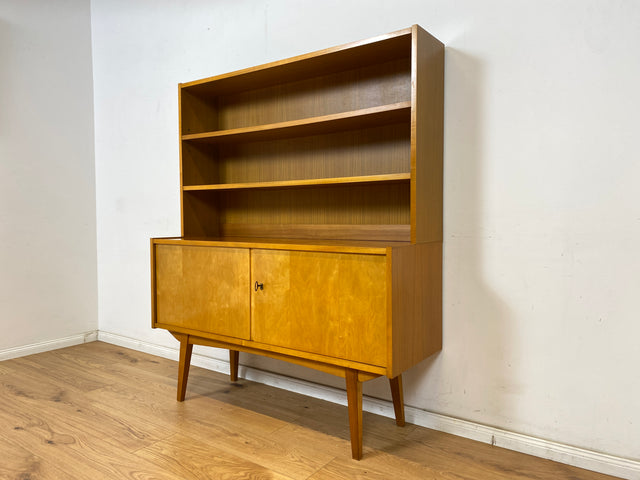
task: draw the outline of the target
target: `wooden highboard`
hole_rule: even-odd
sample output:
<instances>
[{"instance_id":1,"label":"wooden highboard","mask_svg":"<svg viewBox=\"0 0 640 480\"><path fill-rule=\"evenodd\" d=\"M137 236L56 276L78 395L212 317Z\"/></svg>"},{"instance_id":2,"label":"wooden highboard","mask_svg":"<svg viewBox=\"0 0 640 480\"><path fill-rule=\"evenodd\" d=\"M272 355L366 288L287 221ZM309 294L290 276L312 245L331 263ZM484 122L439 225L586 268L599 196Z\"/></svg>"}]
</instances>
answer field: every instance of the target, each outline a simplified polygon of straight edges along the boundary
<instances>
[{"instance_id":1,"label":"wooden highboard","mask_svg":"<svg viewBox=\"0 0 640 480\"><path fill-rule=\"evenodd\" d=\"M169 330L180 343L177 400L184 401L193 344L229 349L232 381L238 378L238 351L274 357L346 378L353 459L362 457L362 382L382 375L389 378L397 424L404 425L402 373L442 348L442 221L444 45L416 24L408 29L276 62L179 85L180 119L181 237L151 239L152 326Z\"/></svg>"}]
</instances>

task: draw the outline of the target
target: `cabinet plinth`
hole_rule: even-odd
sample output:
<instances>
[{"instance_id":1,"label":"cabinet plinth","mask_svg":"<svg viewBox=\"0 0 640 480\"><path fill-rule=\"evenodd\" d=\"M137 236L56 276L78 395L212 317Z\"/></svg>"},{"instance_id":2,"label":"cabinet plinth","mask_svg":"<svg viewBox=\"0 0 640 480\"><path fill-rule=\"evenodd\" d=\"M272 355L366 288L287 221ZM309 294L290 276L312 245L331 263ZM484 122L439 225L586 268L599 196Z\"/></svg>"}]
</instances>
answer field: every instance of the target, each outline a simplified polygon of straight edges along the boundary
<instances>
[{"instance_id":1,"label":"cabinet plinth","mask_svg":"<svg viewBox=\"0 0 640 480\"><path fill-rule=\"evenodd\" d=\"M167 329L180 343L178 401L185 399L191 351L194 344L229 349L232 381L238 380L238 352L269 356L344 377L348 393L353 458L362 456L362 382L380 376L389 377L397 424L405 425L401 374L442 347L442 152L444 72L444 45L416 25L379 37L180 85L181 237L151 239L152 287L152 327Z\"/></svg>"}]
</instances>

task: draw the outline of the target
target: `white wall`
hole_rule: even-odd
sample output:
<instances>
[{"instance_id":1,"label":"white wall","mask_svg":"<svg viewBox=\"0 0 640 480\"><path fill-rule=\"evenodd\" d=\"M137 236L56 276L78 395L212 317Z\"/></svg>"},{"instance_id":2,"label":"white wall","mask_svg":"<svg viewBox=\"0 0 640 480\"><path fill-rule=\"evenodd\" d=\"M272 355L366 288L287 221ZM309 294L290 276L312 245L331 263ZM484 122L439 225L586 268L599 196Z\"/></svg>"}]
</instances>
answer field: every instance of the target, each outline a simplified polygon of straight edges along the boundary
<instances>
[{"instance_id":1,"label":"white wall","mask_svg":"<svg viewBox=\"0 0 640 480\"><path fill-rule=\"evenodd\" d=\"M408 405L549 440L640 460L640 422L638 368L640 362L638 293L640 289L640 148L638 141L640 102L640 56L640 3L629 1L519 1L425 0L363 1L345 0L161 1L91 0L95 102L100 330L160 345L176 345L167 332L150 330L149 237L179 235L177 84L419 24L446 43L444 350L405 374L405 398ZM337 385L335 379L275 361L244 357L250 364ZM386 382L376 380L365 385L365 393L388 398Z\"/></svg>"},{"instance_id":2,"label":"white wall","mask_svg":"<svg viewBox=\"0 0 640 480\"><path fill-rule=\"evenodd\" d=\"M58 339L98 329L97 304L96 236L90 5L88 0L40 0L18 1L0 0L0 350Z\"/></svg>"}]
</instances>

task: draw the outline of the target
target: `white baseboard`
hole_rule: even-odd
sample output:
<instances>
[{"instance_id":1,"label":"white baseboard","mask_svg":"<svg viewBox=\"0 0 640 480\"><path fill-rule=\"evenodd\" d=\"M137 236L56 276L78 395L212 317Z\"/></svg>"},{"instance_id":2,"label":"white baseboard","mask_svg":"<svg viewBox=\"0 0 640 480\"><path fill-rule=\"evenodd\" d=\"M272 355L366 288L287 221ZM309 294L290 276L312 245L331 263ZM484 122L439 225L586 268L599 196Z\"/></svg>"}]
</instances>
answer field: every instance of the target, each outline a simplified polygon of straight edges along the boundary
<instances>
[{"instance_id":1,"label":"white baseboard","mask_svg":"<svg viewBox=\"0 0 640 480\"><path fill-rule=\"evenodd\" d=\"M640 480L640 461L618 457L541 439L430 412L415 407L405 406L405 417L407 422L417 425L498 446L504 448L578 467L630 480ZM38 344L0 351L0 360L12 358L97 340L178 361L178 349L158 345L103 331L98 331ZM240 365L239 376L246 379L343 405L347 404L346 393L342 390ZM192 356L192 365L227 374L229 373L229 362L214 357L196 353ZM365 411L391 418L395 417L392 402L364 396L363 407Z\"/></svg>"},{"instance_id":2,"label":"white baseboard","mask_svg":"<svg viewBox=\"0 0 640 480\"><path fill-rule=\"evenodd\" d=\"M0 350L0 361L1 361L44 352L89 342L96 341L98 337L98 331L94 330L80 334L52 340L37 343L29 345Z\"/></svg>"}]
</instances>

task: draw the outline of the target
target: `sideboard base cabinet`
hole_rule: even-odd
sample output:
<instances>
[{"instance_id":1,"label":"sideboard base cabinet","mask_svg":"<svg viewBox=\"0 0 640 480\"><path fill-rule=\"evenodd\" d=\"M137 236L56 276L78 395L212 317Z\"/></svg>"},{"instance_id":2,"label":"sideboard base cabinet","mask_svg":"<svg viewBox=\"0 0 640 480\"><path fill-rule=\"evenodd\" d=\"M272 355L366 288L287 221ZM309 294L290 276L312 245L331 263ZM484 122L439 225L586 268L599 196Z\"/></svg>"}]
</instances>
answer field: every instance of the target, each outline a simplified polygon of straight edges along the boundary
<instances>
[{"instance_id":1,"label":"sideboard base cabinet","mask_svg":"<svg viewBox=\"0 0 640 480\"><path fill-rule=\"evenodd\" d=\"M402 373L442 348L442 182L444 45L417 25L383 36L179 85L181 236L151 239L152 327L166 329L180 342L177 400L184 401L193 344L229 349L231 381L238 379L239 351L271 357L345 377L353 459L362 457L362 382L385 375L389 380L397 425L404 425Z\"/></svg>"},{"instance_id":2,"label":"sideboard base cabinet","mask_svg":"<svg viewBox=\"0 0 640 480\"><path fill-rule=\"evenodd\" d=\"M439 242L420 244L368 245L364 242L325 245L312 243L284 245L244 240L190 240L182 238L152 239L153 315L154 327L168 329L180 343L177 401L184 401L193 344L229 349L232 382L238 379L238 352L247 352L280 359L343 377L347 387L353 458L359 459L362 454L362 382L381 376L389 377L397 425L404 425L402 371L441 349L441 265L442 250Z\"/></svg>"}]
</instances>

